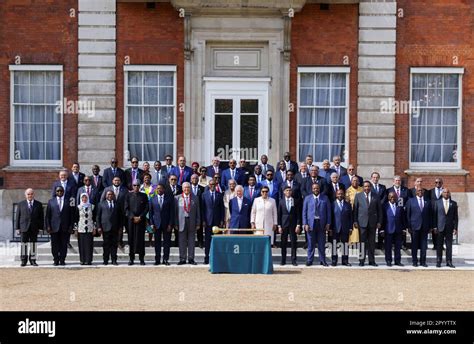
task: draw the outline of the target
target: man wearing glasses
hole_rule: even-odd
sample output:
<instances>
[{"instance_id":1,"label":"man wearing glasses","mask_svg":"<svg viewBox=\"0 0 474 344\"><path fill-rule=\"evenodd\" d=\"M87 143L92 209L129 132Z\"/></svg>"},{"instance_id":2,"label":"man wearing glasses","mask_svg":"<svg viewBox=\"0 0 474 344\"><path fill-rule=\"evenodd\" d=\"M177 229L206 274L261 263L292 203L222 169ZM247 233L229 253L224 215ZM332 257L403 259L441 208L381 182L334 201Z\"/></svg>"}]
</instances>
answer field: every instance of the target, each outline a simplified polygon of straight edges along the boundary
<instances>
[{"instance_id":1,"label":"man wearing glasses","mask_svg":"<svg viewBox=\"0 0 474 344\"><path fill-rule=\"evenodd\" d=\"M139 161L137 157L132 157L131 162L131 168L129 168L125 170L125 175L127 188L132 191L133 191L133 184L138 180L142 180L143 174L143 170L138 167L139 163Z\"/></svg>"},{"instance_id":2,"label":"man wearing glasses","mask_svg":"<svg viewBox=\"0 0 474 344\"><path fill-rule=\"evenodd\" d=\"M167 174L169 175L174 167L176 167L172 164L173 160L173 157L170 155L166 155L165 158L165 163L164 168Z\"/></svg>"},{"instance_id":3,"label":"man wearing glasses","mask_svg":"<svg viewBox=\"0 0 474 344\"><path fill-rule=\"evenodd\" d=\"M352 185L352 179L355 175L357 177L359 181L359 185L363 185L363 178L357 175L356 172L355 166L351 164L349 164L347 168L347 173L345 174L340 177L340 181L344 186L346 190Z\"/></svg>"},{"instance_id":4,"label":"man wearing glasses","mask_svg":"<svg viewBox=\"0 0 474 344\"><path fill-rule=\"evenodd\" d=\"M104 170L103 181L102 180L104 189L110 186L112 186L113 182L114 177L119 177L121 181L122 185L124 185L125 181L125 174L124 170L118 167L118 161L116 158L112 158L110 163L110 167L109 167Z\"/></svg>"}]
</instances>

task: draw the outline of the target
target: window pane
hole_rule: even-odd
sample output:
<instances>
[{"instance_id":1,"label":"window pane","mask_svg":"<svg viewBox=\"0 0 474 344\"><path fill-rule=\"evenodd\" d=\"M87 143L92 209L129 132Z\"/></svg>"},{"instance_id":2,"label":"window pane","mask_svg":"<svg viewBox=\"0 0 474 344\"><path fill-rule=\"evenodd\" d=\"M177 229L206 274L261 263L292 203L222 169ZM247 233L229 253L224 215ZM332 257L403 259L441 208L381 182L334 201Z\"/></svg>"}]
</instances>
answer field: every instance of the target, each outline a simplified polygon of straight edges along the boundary
<instances>
[{"instance_id":1,"label":"window pane","mask_svg":"<svg viewBox=\"0 0 474 344\"><path fill-rule=\"evenodd\" d=\"M314 110L312 109L305 108L301 108L299 112L299 119L300 123L298 124L303 125L314 124L315 117L314 114Z\"/></svg>"},{"instance_id":2,"label":"window pane","mask_svg":"<svg viewBox=\"0 0 474 344\"><path fill-rule=\"evenodd\" d=\"M30 87L28 86L14 86L14 102L17 103L23 103L21 104L29 103L30 101Z\"/></svg>"},{"instance_id":3,"label":"window pane","mask_svg":"<svg viewBox=\"0 0 474 344\"><path fill-rule=\"evenodd\" d=\"M456 157L457 155L457 151L456 153L457 147L457 145L443 145L442 150L442 162L452 163L457 161Z\"/></svg>"},{"instance_id":4,"label":"window pane","mask_svg":"<svg viewBox=\"0 0 474 344\"><path fill-rule=\"evenodd\" d=\"M414 74L412 78L413 84L413 88L427 88L427 83L428 79L426 74Z\"/></svg>"},{"instance_id":5,"label":"window pane","mask_svg":"<svg viewBox=\"0 0 474 344\"><path fill-rule=\"evenodd\" d=\"M144 104L151 105L155 105L159 104L158 101L158 87L148 87L144 88Z\"/></svg>"},{"instance_id":6,"label":"window pane","mask_svg":"<svg viewBox=\"0 0 474 344\"><path fill-rule=\"evenodd\" d=\"M337 74L332 74L332 86L335 87L346 87L346 74L340 73L335 73Z\"/></svg>"},{"instance_id":7,"label":"window pane","mask_svg":"<svg viewBox=\"0 0 474 344\"><path fill-rule=\"evenodd\" d=\"M316 87L329 87L330 85L330 74L328 73L317 73L316 76Z\"/></svg>"},{"instance_id":8,"label":"window pane","mask_svg":"<svg viewBox=\"0 0 474 344\"><path fill-rule=\"evenodd\" d=\"M442 106L442 99L443 101L442 94L442 89L429 89L428 92L428 103L427 105L432 107L435 106Z\"/></svg>"},{"instance_id":9,"label":"window pane","mask_svg":"<svg viewBox=\"0 0 474 344\"><path fill-rule=\"evenodd\" d=\"M240 148L253 148L258 149L258 115L246 115L240 117L241 121L240 136Z\"/></svg>"},{"instance_id":10,"label":"window pane","mask_svg":"<svg viewBox=\"0 0 474 344\"><path fill-rule=\"evenodd\" d=\"M441 162L441 145L428 145L426 155L427 153L427 162Z\"/></svg>"},{"instance_id":11,"label":"window pane","mask_svg":"<svg viewBox=\"0 0 474 344\"><path fill-rule=\"evenodd\" d=\"M173 124L173 107L160 107L159 110L159 124Z\"/></svg>"},{"instance_id":12,"label":"window pane","mask_svg":"<svg viewBox=\"0 0 474 344\"><path fill-rule=\"evenodd\" d=\"M218 155L219 149L226 149L226 145L230 150L232 147L233 138L232 125L232 121L233 119L231 115L215 115L215 155Z\"/></svg>"},{"instance_id":13,"label":"window pane","mask_svg":"<svg viewBox=\"0 0 474 344\"><path fill-rule=\"evenodd\" d=\"M241 113L243 114L248 113L252 113L257 114L258 112L258 99L243 99L239 102L241 102Z\"/></svg>"},{"instance_id":14,"label":"window pane","mask_svg":"<svg viewBox=\"0 0 474 344\"><path fill-rule=\"evenodd\" d=\"M156 143L159 141L158 138L158 126L156 125L144 125L143 127L144 133L143 142L150 143Z\"/></svg>"},{"instance_id":15,"label":"window pane","mask_svg":"<svg viewBox=\"0 0 474 344\"><path fill-rule=\"evenodd\" d=\"M141 118L142 108L140 107L128 107L128 123L131 124L141 124L142 122L142 116Z\"/></svg>"},{"instance_id":16,"label":"window pane","mask_svg":"<svg viewBox=\"0 0 474 344\"><path fill-rule=\"evenodd\" d=\"M457 89L447 89L449 90L444 90L444 106L458 106L459 100L459 94Z\"/></svg>"},{"instance_id":17,"label":"window pane","mask_svg":"<svg viewBox=\"0 0 474 344\"><path fill-rule=\"evenodd\" d=\"M165 125L167 126L160 126L159 133L159 142L162 143L171 143L174 141L173 138L173 126Z\"/></svg>"},{"instance_id":18,"label":"window pane","mask_svg":"<svg viewBox=\"0 0 474 344\"><path fill-rule=\"evenodd\" d=\"M329 106L330 104L330 100L329 98L330 94L329 89L316 89L316 101L315 105L320 106Z\"/></svg>"},{"instance_id":19,"label":"window pane","mask_svg":"<svg viewBox=\"0 0 474 344\"><path fill-rule=\"evenodd\" d=\"M141 86L142 84L141 77L142 79L142 73L140 72L128 72L128 82L129 86Z\"/></svg>"},{"instance_id":20,"label":"window pane","mask_svg":"<svg viewBox=\"0 0 474 344\"><path fill-rule=\"evenodd\" d=\"M459 75L457 74L445 74L444 77L444 87L447 88L453 88L458 89L459 85Z\"/></svg>"},{"instance_id":21,"label":"window pane","mask_svg":"<svg viewBox=\"0 0 474 344\"><path fill-rule=\"evenodd\" d=\"M174 86L173 83L173 72L160 72L159 77L159 85L162 86Z\"/></svg>"},{"instance_id":22,"label":"window pane","mask_svg":"<svg viewBox=\"0 0 474 344\"><path fill-rule=\"evenodd\" d=\"M144 85L147 86L158 86L158 73L156 72L145 72L144 75Z\"/></svg>"},{"instance_id":23,"label":"window pane","mask_svg":"<svg viewBox=\"0 0 474 344\"><path fill-rule=\"evenodd\" d=\"M128 90L128 104L138 104L138 105L142 104L142 88L136 87L129 87Z\"/></svg>"},{"instance_id":24,"label":"window pane","mask_svg":"<svg viewBox=\"0 0 474 344\"><path fill-rule=\"evenodd\" d=\"M443 86L443 76L440 74L429 74L428 77L428 88L442 88Z\"/></svg>"},{"instance_id":25,"label":"window pane","mask_svg":"<svg viewBox=\"0 0 474 344\"><path fill-rule=\"evenodd\" d=\"M159 103L162 105L173 105L173 88L169 87L160 87L159 90Z\"/></svg>"},{"instance_id":26,"label":"window pane","mask_svg":"<svg viewBox=\"0 0 474 344\"><path fill-rule=\"evenodd\" d=\"M233 103L232 99L216 99L215 102L215 113L233 113Z\"/></svg>"},{"instance_id":27,"label":"window pane","mask_svg":"<svg viewBox=\"0 0 474 344\"><path fill-rule=\"evenodd\" d=\"M301 89L300 92L300 105L303 106L313 106L315 105L314 98L314 90L312 89Z\"/></svg>"},{"instance_id":28,"label":"window pane","mask_svg":"<svg viewBox=\"0 0 474 344\"><path fill-rule=\"evenodd\" d=\"M303 73L300 75L300 79L301 87L314 87L314 82L315 82L313 73Z\"/></svg>"},{"instance_id":29,"label":"window pane","mask_svg":"<svg viewBox=\"0 0 474 344\"><path fill-rule=\"evenodd\" d=\"M148 107L144 108L144 123L145 125L152 124L158 124L158 108L154 107Z\"/></svg>"}]
</instances>

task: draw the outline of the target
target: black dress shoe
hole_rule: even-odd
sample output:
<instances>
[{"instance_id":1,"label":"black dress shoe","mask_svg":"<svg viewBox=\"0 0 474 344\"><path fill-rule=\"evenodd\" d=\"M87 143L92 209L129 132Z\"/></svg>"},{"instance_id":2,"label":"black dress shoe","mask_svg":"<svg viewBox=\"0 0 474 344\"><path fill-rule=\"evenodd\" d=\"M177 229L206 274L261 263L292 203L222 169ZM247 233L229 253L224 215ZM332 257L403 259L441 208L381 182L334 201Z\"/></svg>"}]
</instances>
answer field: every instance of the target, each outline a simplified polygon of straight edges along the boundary
<instances>
[{"instance_id":1,"label":"black dress shoe","mask_svg":"<svg viewBox=\"0 0 474 344\"><path fill-rule=\"evenodd\" d=\"M320 262L320 265L327 267L328 267L328 264L325 262Z\"/></svg>"},{"instance_id":2,"label":"black dress shoe","mask_svg":"<svg viewBox=\"0 0 474 344\"><path fill-rule=\"evenodd\" d=\"M80 262L80 265L85 265L85 263L84 262Z\"/></svg>"},{"instance_id":3,"label":"black dress shoe","mask_svg":"<svg viewBox=\"0 0 474 344\"><path fill-rule=\"evenodd\" d=\"M414 267L418 267L418 264L417 263L413 263L412 266Z\"/></svg>"},{"instance_id":4,"label":"black dress shoe","mask_svg":"<svg viewBox=\"0 0 474 344\"><path fill-rule=\"evenodd\" d=\"M22 261L21 264L22 268L23 267L27 265L26 261Z\"/></svg>"},{"instance_id":5,"label":"black dress shoe","mask_svg":"<svg viewBox=\"0 0 474 344\"><path fill-rule=\"evenodd\" d=\"M66 265L65 261L61 261L60 264L61 266L65 266Z\"/></svg>"},{"instance_id":6,"label":"black dress shoe","mask_svg":"<svg viewBox=\"0 0 474 344\"><path fill-rule=\"evenodd\" d=\"M379 265L377 263L373 262L368 264L371 266L377 267Z\"/></svg>"},{"instance_id":7,"label":"black dress shoe","mask_svg":"<svg viewBox=\"0 0 474 344\"><path fill-rule=\"evenodd\" d=\"M394 264L397 266L399 266L403 267L405 265L399 262Z\"/></svg>"},{"instance_id":8,"label":"black dress shoe","mask_svg":"<svg viewBox=\"0 0 474 344\"><path fill-rule=\"evenodd\" d=\"M38 266L38 263L37 265L36 260L31 260L30 263L32 266Z\"/></svg>"},{"instance_id":9,"label":"black dress shoe","mask_svg":"<svg viewBox=\"0 0 474 344\"><path fill-rule=\"evenodd\" d=\"M171 264L166 260L164 260L163 263L165 266L169 266Z\"/></svg>"},{"instance_id":10,"label":"black dress shoe","mask_svg":"<svg viewBox=\"0 0 474 344\"><path fill-rule=\"evenodd\" d=\"M286 264L286 262L280 262L280 266L285 266Z\"/></svg>"},{"instance_id":11,"label":"black dress shoe","mask_svg":"<svg viewBox=\"0 0 474 344\"><path fill-rule=\"evenodd\" d=\"M92 265L92 263L91 262L87 262L86 265Z\"/></svg>"},{"instance_id":12,"label":"black dress shoe","mask_svg":"<svg viewBox=\"0 0 474 344\"><path fill-rule=\"evenodd\" d=\"M146 265L144 260L140 260L140 265L144 266L145 265Z\"/></svg>"},{"instance_id":13,"label":"black dress shoe","mask_svg":"<svg viewBox=\"0 0 474 344\"><path fill-rule=\"evenodd\" d=\"M363 267L365 264L364 262L359 262L359 266Z\"/></svg>"},{"instance_id":14,"label":"black dress shoe","mask_svg":"<svg viewBox=\"0 0 474 344\"><path fill-rule=\"evenodd\" d=\"M297 262L296 261L292 261L292 265L294 266L298 266Z\"/></svg>"},{"instance_id":15,"label":"black dress shoe","mask_svg":"<svg viewBox=\"0 0 474 344\"><path fill-rule=\"evenodd\" d=\"M308 246L308 245L305 243L303 247L306 251Z\"/></svg>"},{"instance_id":16,"label":"black dress shoe","mask_svg":"<svg viewBox=\"0 0 474 344\"><path fill-rule=\"evenodd\" d=\"M390 266L391 268L392 264L391 262L387 262L386 264L389 268Z\"/></svg>"},{"instance_id":17,"label":"black dress shoe","mask_svg":"<svg viewBox=\"0 0 474 344\"><path fill-rule=\"evenodd\" d=\"M154 265L157 266L161 264L160 261L155 261Z\"/></svg>"},{"instance_id":18,"label":"black dress shoe","mask_svg":"<svg viewBox=\"0 0 474 344\"><path fill-rule=\"evenodd\" d=\"M186 263L186 261L179 261L177 265L185 265Z\"/></svg>"},{"instance_id":19,"label":"black dress shoe","mask_svg":"<svg viewBox=\"0 0 474 344\"><path fill-rule=\"evenodd\" d=\"M429 266L425 263L420 265L423 267L427 267Z\"/></svg>"},{"instance_id":20,"label":"black dress shoe","mask_svg":"<svg viewBox=\"0 0 474 344\"><path fill-rule=\"evenodd\" d=\"M113 262L112 260L112 265L117 266L119 265L117 261L115 259Z\"/></svg>"},{"instance_id":21,"label":"black dress shoe","mask_svg":"<svg viewBox=\"0 0 474 344\"><path fill-rule=\"evenodd\" d=\"M209 259L205 259L204 262L205 265L208 265L209 263Z\"/></svg>"},{"instance_id":22,"label":"black dress shoe","mask_svg":"<svg viewBox=\"0 0 474 344\"><path fill-rule=\"evenodd\" d=\"M108 264L108 261L104 261L103 264L105 266L109 265Z\"/></svg>"},{"instance_id":23,"label":"black dress shoe","mask_svg":"<svg viewBox=\"0 0 474 344\"><path fill-rule=\"evenodd\" d=\"M333 267L337 266L337 262L332 262L331 266L335 266Z\"/></svg>"},{"instance_id":24,"label":"black dress shoe","mask_svg":"<svg viewBox=\"0 0 474 344\"><path fill-rule=\"evenodd\" d=\"M343 263L342 265L346 266L350 266L348 267L352 266L350 263L346 262L347 263Z\"/></svg>"},{"instance_id":25,"label":"black dress shoe","mask_svg":"<svg viewBox=\"0 0 474 344\"><path fill-rule=\"evenodd\" d=\"M306 266L311 266L314 264L311 262L306 262Z\"/></svg>"},{"instance_id":26,"label":"black dress shoe","mask_svg":"<svg viewBox=\"0 0 474 344\"><path fill-rule=\"evenodd\" d=\"M193 260L189 260L189 264L193 265L197 265L197 263Z\"/></svg>"},{"instance_id":27,"label":"black dress shoe","mask_svg":"<svg viewBox=\"0 0 474 344\"><path fill-rule=\"evenodd\" d=\"M437 268L441 268L441 263L437 263L436 266Z\"/></svg>"},{"instance_id":28,"label":"black dress shoe","mask_svg":"<svg viewBox=\"0 0 474 344\"><path fill-rule=\"evenodd\" d=\"M59 264L59 262L55 261L54 261L53 265L56 266L60 265Z\"/></svg>"},{"instance_id":29,"label":"black dress shoe","mask_svg":"<svg viewBox=\"0 0 474 344\"><path fill-rule=\"evenodd\" d=\"M447 266L451 268L455 268L455 266L450 262L451 263L447 263Z\"/></svg>"},{"instance_id":30,"label":"black dress shoe","mask_svg":"<svg viewBox=\"0 0 474 344\"><path fill-rule=\"evenodd\" d=\"M198 247L201 249L203 249L204 246L202 241L199 241L198 243Z\"/></svg>"},{"instance_id":31,"label":"black dress shoe","mask_svg":"<svg viewBox=\"0 0 474 344\"><path fill-rule=\"evenodd\" d=\"M132 260L131 259L128 263L129 266L134 265L134 261Z\"/></svg>"}]
</instances>

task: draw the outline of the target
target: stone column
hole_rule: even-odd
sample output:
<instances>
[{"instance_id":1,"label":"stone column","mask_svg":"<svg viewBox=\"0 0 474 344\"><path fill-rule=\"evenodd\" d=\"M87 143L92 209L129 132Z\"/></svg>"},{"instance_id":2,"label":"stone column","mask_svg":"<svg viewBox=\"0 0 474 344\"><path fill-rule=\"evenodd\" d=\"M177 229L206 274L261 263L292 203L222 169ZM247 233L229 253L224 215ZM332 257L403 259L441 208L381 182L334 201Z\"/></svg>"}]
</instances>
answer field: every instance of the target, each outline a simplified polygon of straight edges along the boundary
<instances>
[{"instance_id":1,"label":"stone column","mask_svg":"<svg viewBox=\"0 0 474 344\"><path fill-rule=\"evenodd\" d=\"M79 55L78 64L79 68L78 77L79 81L78 90L79 102L90 102L95 108L94 113L82 113L78 115L78 158L82 170L89 174L91 165L98 164L104 166L115 153L115 142L116 76L116 0L78 0L79 8L79 26L78 51Z\"/></svg>"},{"instance_id":2,"label":"stone column","mask_svg":"<svg viewBox=\"0 0 474 344\"><path fill-rule=\"evenodd\" d=\"M371 1L363 0L359 6L359 52L358 63L359 67L358 76L358 174L368 179L372 171L378 171L381 175L382 183L390 185L394 173L395 155L395 113L381 111L382 105L395 96L396 41L396 16L397 6L396 1Z\"/></svg>"}]
</instances>

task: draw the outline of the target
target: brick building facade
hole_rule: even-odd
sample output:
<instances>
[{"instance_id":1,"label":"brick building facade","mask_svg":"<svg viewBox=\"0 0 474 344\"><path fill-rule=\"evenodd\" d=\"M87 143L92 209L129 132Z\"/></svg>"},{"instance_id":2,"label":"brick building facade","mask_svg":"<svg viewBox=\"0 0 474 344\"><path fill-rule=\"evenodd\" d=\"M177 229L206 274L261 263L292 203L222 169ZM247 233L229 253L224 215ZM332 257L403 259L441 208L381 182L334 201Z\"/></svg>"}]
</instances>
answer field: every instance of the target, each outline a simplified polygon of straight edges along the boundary
<instances>
[{"instance_id":1,"label":"brick building facade","mask_svg":"<svg viewBox=\"0 0 474 344\"><path fill-rule=\"evenodd\" d=\"M365 1L361 0L202 1L176 0L155 2L114 0L2 0L0 8L0 122L0 200L1 238L11 236L11 203L19 199L25 186L48 190L59 169L79 160L86 174L93 163L105 168L110 157L115 156L126 166L135 153L143 160L163 159L165 152L175 155L184 154L191 160L207 164L220 146L227 145L267 154L274 164L288 149L296 160L312 152L317 162L341 153L345 163L356 164L360 175L367 178L373 170L379 171L385 184L397 173L411 187L415 178L422 175L426 187L431 189L435 177L442 176L460 202L462 224L471 224L474 210L474 150L471 146L474 129L474 2L466 0L432 0ZM68 101L89 102L94 105L93 113L65 113L56 120L49 120L50 103L60 95ZM385 103L405 104L421 94L417 117L407 111L382 110ZM474 234L468 231L463 240L474 241ZM40 199L45 202L49 192L43 191Z\"/></svg>"}]
</instances>

